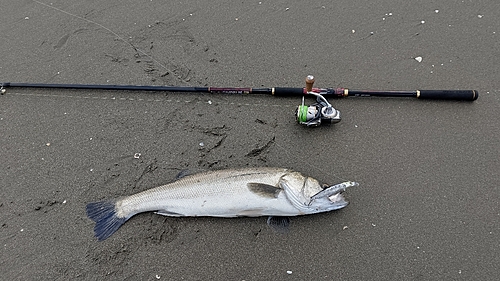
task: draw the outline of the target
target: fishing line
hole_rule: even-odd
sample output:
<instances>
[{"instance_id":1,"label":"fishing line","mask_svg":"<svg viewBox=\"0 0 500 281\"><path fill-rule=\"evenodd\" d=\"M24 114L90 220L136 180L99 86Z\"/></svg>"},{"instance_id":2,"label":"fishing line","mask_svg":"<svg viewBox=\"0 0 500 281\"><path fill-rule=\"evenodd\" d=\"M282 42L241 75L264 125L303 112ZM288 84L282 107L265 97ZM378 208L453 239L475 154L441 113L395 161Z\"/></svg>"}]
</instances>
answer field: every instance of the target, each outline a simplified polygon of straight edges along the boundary
<instances>
[{"instance_id":1,"label":"fishing line","mask_svg":"<svg viewBox=\"0 0 500 281\"><path fill-rule=\"evenodd\" d=\"M293 153L289 152L286 148L279 144L278 139L275 139L274 144L277 147L287 156L291 159L296 159L296 162L300 162L304 163L309 167L314 169L322 173L335 178L341 181L347 181L349 180L345 179L330 171L326 171L322 168L319 166L314 164L309 161L306 160L309 158L300 157L296 155L302 155L299 153ZM259 130L253 125L255 124L250 124L250 125L255 132L259 132ZM276 134L274 132L274 138L276 138ZM281 107L283 106L278 106Z\"/></svg>"},{"instance_id":2,"label":"fishing line","mask_svg":"<svg viewBox=\"0 0 500 281\"><path fill-rule=\"evenodd\" d=\"M326 171L319 166L313 164L308 161L305 161L303 157L298 157L287 151L287 149L279 144L277 140L275 140L274 143L278 148L291 159L295 159L299 162L305 163L308 166L322 173L333 177L339 180L344 181L348 181L348 180L341 177L337 176L337 174L330 171ZM252 124L251 126L255 132L258 132L257 128Z\"/></svg>"},{"instance_id":3,"label":"fishing line","mask_svg":"<svg viewBox=\"0 0 500 281\"><path fill-rule=\"evenodd\" d=\"M97 96L67 95L49 94L35 94L31 93L5 92L6 95L30 96L37 97L70 98L72 99L112 101L133 102L156 102L193 104L213 106L217 105L234 106L238 107L243 106L261 108L266 107L281 108L285 107L291 109L295 107L291 105L283 105L264 103L248 103L224 102L219 100L215 97L206 101L199 101L176 99L164 99L152 98L148 99L142 98L131 98L111 96L105 97L101 95ZM330 171L327 171L319 166L307 161L301 157L297 157L297 152L289 152L285 147L280 144L278 139L276 139L273 144L284 154L291 159L296 159L296 161L327 175L331 176L342 181L347 181L347 180ZM249 134L254 141L259 142L259 141L256 137L260 131L253 123L249 124L255 133L256 134ZM276 131L274 131L274 137L276 137Z\"/></svg>"},{"instance_id":4,"label":"fishing line","mask_svg":"<svg viewBox=\"0 0 500 281\"><path fill-rule=\"evenodd\" d=\"M87 22L98 26L104 29L115 36L120 40L125 43L129 45L134 49L136 53L139 53L145 56L150 59L161 67L165 69L167 71L172 72L169 68L154 58L131 43L127 41L121 36L115 32L103 25L96 22L79 16L71 13L59 8L53 6L39 1L37 0L32 0L32 1L44 6L48 7L57 11L68 15Z\"/></svg>"},{"instance_id":5,"label":"fishing line","mask_svg":"<svg viewBox=\"0 0 500 281\"><path fill-rule=\"evenodd\" d=\"M247 106L249 107L254 106L259 108L264 107L274 107L279 108L283 107L292 108L295 106L289 105L268 104L260 103L248 103L228 102L214 101L210 100L206 101L199 101L183 99L168 99L148 98L150 99L142 98L129 98L112 96L108 97L98 96L67 95L51 94L43 94L11 92L6 92L3 93L6 95L28 96L37 97L48 97L65 98L95 100L102 100L125 101L155 102L178 103L184 103L214 105L220 105L243 106Z\"/></svg>"}]
</instances>

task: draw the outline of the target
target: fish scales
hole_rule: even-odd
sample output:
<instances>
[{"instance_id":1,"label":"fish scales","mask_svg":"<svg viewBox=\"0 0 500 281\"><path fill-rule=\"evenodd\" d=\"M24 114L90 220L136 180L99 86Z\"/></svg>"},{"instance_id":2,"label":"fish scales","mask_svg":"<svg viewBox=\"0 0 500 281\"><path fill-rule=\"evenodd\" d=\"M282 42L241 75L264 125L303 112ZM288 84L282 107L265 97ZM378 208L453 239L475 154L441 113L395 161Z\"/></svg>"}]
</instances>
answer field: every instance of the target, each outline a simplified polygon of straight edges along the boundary
<instances>
[{"instance_id":1,"label":"fish scales","mask_svg":"<svg viewBox=\"0 0 500 281\"><path fill-rule=\"evenodd\" d=\"M226 217L251 216L293 216L331 211L345 207L348 203L341 194L347 187L359 185L354 182L346 182L325 188L315 179L303 175L297 172L282 168L244 168L213 171L186 176L171 183L118 199L89 203L86 208L88 217L96 222L94 230L96 237L100 240L104 240L110 236L124 223L131 217L142 212L154 211L162 215L178 217L185 216L203 216Z\"/></svg>"},{"instance_id":2,"label":"fish scales","mask_svg":"<svg viewBox=\"0 0 500 281\"><path fill-rule=\"evenodd\" d=\"M263 211L266 207L276 215L280 208L289 211L285 215L297 215L298 213L289 203L279 204L282 200L267 200L261 196L250 191L247 187L247 183L256 182L273 186L277 186L282 174L288 173L286 169L270 169L261 170L224 170L219 173L208 172L182 178L174 182L127 197L117 202L118 217L127 217L139 212L156 211L163 215L178 216L221 216L225 217L252 216L252 209ZM269 215L256 212L254 216Z\"/></svg>"}]
</instances>

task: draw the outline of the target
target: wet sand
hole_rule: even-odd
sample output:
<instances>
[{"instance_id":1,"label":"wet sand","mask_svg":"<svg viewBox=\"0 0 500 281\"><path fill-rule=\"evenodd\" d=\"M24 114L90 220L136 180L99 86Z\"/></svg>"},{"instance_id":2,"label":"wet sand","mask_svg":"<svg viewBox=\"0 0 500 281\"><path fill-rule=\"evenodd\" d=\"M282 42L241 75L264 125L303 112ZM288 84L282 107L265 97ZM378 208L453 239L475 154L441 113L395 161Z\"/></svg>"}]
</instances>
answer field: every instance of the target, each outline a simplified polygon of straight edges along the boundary
<instances>
[{"instance_id":1,"label":"wet sand","mask_svg":"<svg viewBox=\"0 0 500 281\"><path fill-rule=\"evenodd\" d=\"M477 89L481 96L473 102L419 100L411 98L353 98L329 100L343 114L341 123L310 129L296 124L293 112L302 99L259 95L240 95L10 88L0 98L0 190L0 270L5 280L430 280L497 280L500 259L500 171L500 83L498 79L500 18L500 4L496 1L454 1L440 4L433 1L367 3L363 1L308 2L264 1L194 1L167 3L160 1L112 1L89 3L78 1L19 1L12 3L2 0L0 81L9 82L259 87L303 87L306 74L316 76L316 86L387 90L446 89ZM93 223L85 214L86 203L132 194L169 182L182 170L199 171L248 166L273 166L290 168L331 184L353 179L361 185L344 193L351 204L337 212L293 218L290 232L277 235L266 224L266 218L169 218L145 212L130 219L111 238L99 243L93 235Z\"/></svg>"}]
</instances>

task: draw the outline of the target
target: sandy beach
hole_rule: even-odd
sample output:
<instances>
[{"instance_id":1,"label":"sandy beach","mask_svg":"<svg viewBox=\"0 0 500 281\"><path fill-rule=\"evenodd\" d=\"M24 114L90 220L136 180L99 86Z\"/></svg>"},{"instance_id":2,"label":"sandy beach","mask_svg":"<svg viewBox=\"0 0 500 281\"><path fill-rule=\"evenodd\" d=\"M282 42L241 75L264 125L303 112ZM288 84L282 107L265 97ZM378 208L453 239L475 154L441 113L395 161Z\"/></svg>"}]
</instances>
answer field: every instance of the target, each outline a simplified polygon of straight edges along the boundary
<instances>
[{"instance_id":1,"label":"sandy beach","mask_svg":"<svg viewBox=\"0 0 500 281\"><path fill-rule=\"evenodd\" d=\"M107 84L236 87L304 87L305 76L314 74L317 87L388 90L470 89L479 91L479 98L474 102L367 97L328 99L343 114L341 123L311 128L296 124L294 110L302 101L300 97L163 92L9 88L0 97L0 242L0 280L498 280L500 259L500 81L498 77L500 61L500 2L496 1L318 1L101 1L1 1L0 82ZM108 239L99 243L93 233L94 224L85 214L86 203L128 195L171 182L182 170L201 171L241 167L286 167L331 184L352 180L361 185L344 193L350 205L339 211L293 218L289 233L276 233L266 225L266 218L172 218L149 213L136 214ZM316 101L308 96L306 105Z\"/></svg>"}]
</instances>

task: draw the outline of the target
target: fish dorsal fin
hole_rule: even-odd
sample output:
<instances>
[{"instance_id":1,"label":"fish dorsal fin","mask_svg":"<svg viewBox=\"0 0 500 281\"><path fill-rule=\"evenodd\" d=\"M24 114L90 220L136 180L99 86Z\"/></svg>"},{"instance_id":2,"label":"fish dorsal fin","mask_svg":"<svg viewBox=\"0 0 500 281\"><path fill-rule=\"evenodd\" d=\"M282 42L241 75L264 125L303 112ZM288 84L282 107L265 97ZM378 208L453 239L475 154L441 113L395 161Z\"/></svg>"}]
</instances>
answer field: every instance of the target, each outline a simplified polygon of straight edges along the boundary
<instances>
[{"instance_id":1,"label":"fish dorsal fin","mask_svg":"<svg viewBox=\"0 0 500 281\"><path fill-rule=\"evenodd\" d=\"M263 197L273 198L277 198L282 189L278 188L278 187L267 184L261 183L248 183L247 186L251 192Z\"/></svg>"}]
</instances>

